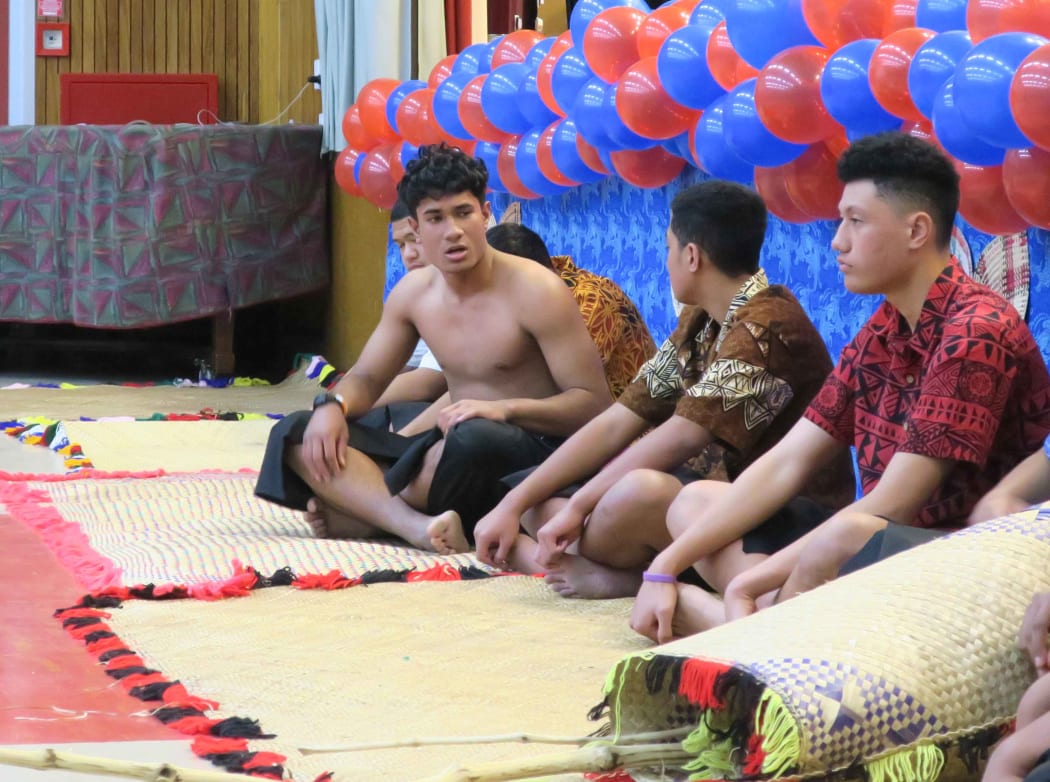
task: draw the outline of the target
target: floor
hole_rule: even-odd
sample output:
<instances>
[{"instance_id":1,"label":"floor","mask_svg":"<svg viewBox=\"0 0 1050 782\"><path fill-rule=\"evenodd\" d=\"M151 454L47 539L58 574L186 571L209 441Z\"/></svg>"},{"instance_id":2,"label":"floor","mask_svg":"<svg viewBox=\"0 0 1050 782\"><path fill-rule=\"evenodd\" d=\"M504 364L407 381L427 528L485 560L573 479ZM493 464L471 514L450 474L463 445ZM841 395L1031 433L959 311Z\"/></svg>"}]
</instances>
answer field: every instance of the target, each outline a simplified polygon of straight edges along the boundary
<instances>
[{"instance_id":1,"label":"floor","mask_svg":"<svg viewBox=\"0 0 1050 782\"><path fill-rule=\"evenodd\" d=\"M152 766L164 763L193 768L214 768L192 754L187 739L148 716L145 705L123 693L77 642L68 637L51 615L55 609L76 603L83 591L35 534L6 515L0 514L0 623L7 631L0 634L0 758L4 747L23 750L49 748L65 753L140 761ZM47 449L22 445L12 438L0 435L0 472L62 473L61 461ZM8 782L71 782L89 780L112 780L113 776L62 771L41 771L0 765L0 778ZM46 377L0 375L0 387L15 382L41 382Z\"/></svg>"}]
</instances>

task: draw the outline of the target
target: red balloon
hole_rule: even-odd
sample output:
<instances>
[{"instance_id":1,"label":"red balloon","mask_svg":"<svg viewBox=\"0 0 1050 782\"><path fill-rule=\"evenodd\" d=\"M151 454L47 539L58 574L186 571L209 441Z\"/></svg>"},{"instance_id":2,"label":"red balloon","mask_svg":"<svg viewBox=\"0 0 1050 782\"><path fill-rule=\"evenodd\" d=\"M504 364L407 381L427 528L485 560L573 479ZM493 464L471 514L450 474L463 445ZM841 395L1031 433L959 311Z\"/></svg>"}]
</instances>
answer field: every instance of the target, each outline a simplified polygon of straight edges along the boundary
<instances>
[{"instance_id":1,"label":"red balloon","mask_svg":"<svg viewBox=\"0 0 1050 782\"><path fill-rule=\"evenodd\" d=\"M483 74L475 77L466 86L459 97L458 108L459 117L464 127L471 135L476 140L500 143L509 135L493 125L485 114L481 104L481 92L487 75Z\"/></svg>"},{"instance_id":2,"label":"red balloon","mask_svg":"<svg viewBox=\"0 0 1050 782\"><path fill-rule=\"evenodd\" d=\"M918 0L892 0L886 4L882 33L880 37L884 38L900 30L908 28L914 28L916 24L916 15Z\"/></svg>"},{"instance_id":3,"label":"red balloon","mask_svg":"<svg viewBox=\"0 0 1050 782\"><path fill-rule=\"evenodd\" d=\"M777 217L785 221L798 224L803 224L813 221L812 217L797 206L788 193L785 181L779 170L780 167L773 168L755 167L754 172L755 189L763 199L768 210Z\"/></svg>"},{"instance_id":4,"label":"red balloon","mask_svg":"<svg viewBox=\"0 0 1050 782\"><path fill-rule=\"evenodd\" d=\"M841 198L844 185L838 178L836 169L838 154L823 141L812 145L798 158L780 167L785 188L789 197L800 210L815 219L837 219L839 215L838 205Z\"/></svg>"},{"instance_id":5,"label":"red balloon","mask_svg":"<svg viewBox=\"0 0 1050 782\"><path fill-rule=\"evenodd\" d=\"M515 160L517 149L521 139L521 135L515 135L506 139L501 145L497 160L497 171L504 186L511 194L523 199L536 199L541 197L529 189L523 184L517 172Z\"/></svg>"},{"instance_id":6,"label":"red balloon","mask_svg":"<svg viewBox=\"0 0 1050 782\"><path fill-rule=\"evenodd\" d=\"M395 143L399 138L395 129L391 127L386 114L386 103L392 91L401 84L397 79L382 78L372 80L364 85L358 95L356 102L359 108L361 120L365 130L375 143Z\"/></svg>"},{"instance_id":7,"label":"red balloon","mask_svg":"<svg viewBox=\"0 0 1050 782\"><path fill-rule=\"evenodd\" d=\"M644 11L628 6L615 6L601 11L589 22L583 37L583 53L586 61L597 77L611 84L619 79L626 69L639 59L637 35L646 17Z\"/></svg>"},{"instance_id":8,"label":"red balloon","mask_svg":"<svg viewBox=\"0 0 1050 782\"><path fill-rule=\"evenodd\" d=\"M706 53L706 59L709 70L714 79L723 89L730 91L739 84L757 75L758 71L743 60L735 51L727 33L726 24L724 20L714 28L708 41Z\"/></svg>"},{"instance_id":9,"label":"red balloon","mask_svg":"<svg viewBox=\"0 0 1050 782\"><path fill-rule=\"evenodd\" d=\"M909 27L889 34L875 48L868 69L869 82L874 96L881 106L895 116L909 120L920 120L924 117L912 100L908 84L908 71L916 51L937 33L923 28Z\"/></svg>"},{"instance_id":10,"label":"red balloon","mask_svg":"<svg viewBox=\"0 0 1050 782\"><path fill-rule=\"evenodd\" d=\"M428 87L413 91L403 98L396 111L396 117L397 128L404 140L416 146L440 143L442 136L432 114L433 98L434 90Z\"/></svg>"},{"instance_id":11,"label":"red balloon","mask_svg":"<svg viewBox=\"0 0 1050 782\"><path fill-rule=\"evenodd\" d=\"M756 110L764 126L778 138L794 143L812 143L834 134L840 127L825 109L820 93L820 79L831 54L826 49L814 46L796 46L778 53L760 71L755 89Z\"/></svg>"},{"instance_id":12,"label":"red balloon","mask_svg":"<svg viewBox=\"0 0 1050 782\"><path fill-rule=\"evenodd\" d=\"M638 31L636 40L639 57L644 58L657 56L664 41L671 33L685 26L689 21L692 9L683 3L679 2L659 7L648 14Z\"/></svg>"},{"instance_id":13,"label":"red balloon","mask_svg":"<svg viewBox=\"0 0 1050 782\"><path fill-rule=\"evenodd\" d=\"M401 152L406 143L411 142L401 141L394 145L389 157L391 175L395 184L399 183L404 176L405 170L401 162Z\"/></svg>"},{"instance_id":14,"label":"red balloon","mask_svg":"<svg viewBox=\"0 0 1050 782\"><path fill-rule=\"evenodd\" d=\"M549 51L540 63L537 69L537 90L544 105L559 116L565 116L565 113L554 98L551 80L554 67L561 55L573 45L570 32L566 30L556 38Z\"/></svg>"},{"instance_id":15,"label":"red balloon","mask_svg":"<svg viewBox=\"0 0 1050 782\"><path fill-rule=\"evenodd\" d=\"M359 106L355 103L345 112L342 124L342 131L345 139L350 146L367 151L378 144L365 129L361 119Z\"/></svg>"},{"instance_id":16,"label":"red balloon","mask_svg":"<svg viewBox=\"0 0 1050 782\"><path fill-rule=\"evenodd\" d=\"M1028 223L1009 203L1003 180L1003 166L977 166L966 163L958 162L956 167L960 174L960 195L959 214L974 227L986 233L997 235L1009 235L1026 229Z\"/></svg>"},{"instance_id":17,"label":"red balloon","mask_svg":"<svg viewBox=\"0 0 1050 782\"><path fill-rule=\"evenodd\" d=\"M554 134L562 120L556 120L543 131L538 140L536 155L537 165L545 177L555 184L570 187L578 185L580 183L565 176L558 168L554 160L552 152L552 142Z\"/></svg>"},{"instance_id":18,"label":"red balloon","mask_svg":"<svg viewBox=\"0 0 1050 782\"><path fill-rule=\"evenodd\" d=\"M663 186L674 180L681 172L685 165L685 160L668 152L659 145L650 149L638 151L632 150L612 151L610 155L616 173L627 182L640 188L654 188Z\"/></svg>"},{"instance_id":19,"label":"red balloon","mask_svg":"<svg viewBox=\"0 0 1050 782\"><path fill-rule=\"evenodd\" d=\"M998 20L997 32L1004 32L1017 31L1034 33L1046 37L1050 37L1050 5L1043 0L1012 0L1003 7Z\"/></svg>"},{"instance_id":20,"label":"red balloon","mask_svg":"<svg viewBox=\"0 0 1050 782\"><path fill-rule=\"evenodd\" d=\"M1043 229L1050 228L1050 200L1047 196L1050 191L1050 152L1039 148L1013 149L1007 151L1002 168L1002 175L1005 192L1010 205L1029 223Z\"/></svg>"},{"instance_id":21,"label":"red balloon","mask_svg":"<svg viewBox=\"0 0 1050 782\"><path fill-rule=\"evenodd\" d=\"M503 64L524 62L530 49L544 37L541 33L530 29L520 29L505 35L497 44L494 50L491 63L491 71Z\"/></svg>"},{"instance_id":22,"label":"red balloon","mask_svg":"<svg viewBox=\"0 0 1050 782\"><path fill-rule=\"evenodd\" d=\"M456 58L457 54L450 54L438 61L431 70L428 79L428 87L435 89L451 74Z\"/></svg>"},{"instance_id":23,"label":"red balloon","mask_svg":"<svg viewBox=\"0 0 1050 782\"><path fill-rule=\"evenodd\" d=\"M900 128L901 132L914 136L940 148L941 144L937 138L931 121L923 119L914 121L905 121Z\"/></svg>"},{"instance_id":24,"label":"red balloon","mask_svg":"<svg viewBox=\"0 0 1050 782\"><path fill-rule=\"evenodd\" d=\"M585 165L594 171L601 174L607 175L611 173L603 162L597 148L592 145L584 139L582 135L577 134L576 139L576 145L577 151Z\"/></svg>"},{"instance_id":25,"label":"red balloon","mask_svg":"<svg viewBox=\"0 0 1050 782\"><path fill-rule=\"evenodd\" d=\"M657 71L657 57L653 56L639 61L626 70L616 88L615 103L617 113L631 131L646 138L660 140L672 138L686 131L696 122L699 112L683 107L672 99L662 87Z\"/></svg>"},{"instance_id":26,"label":"red balloon","mask_svg":"<svg viewBox=\"0 0 1050 782\"><path fill-rule=\"evenodd\" d=\"M1046 44L1036 49L1023 60L1012 78L1009 99L1012 116L1023 134L1039 147L1050 149L1050 44Z\"/></svg>"},{"instance_id":27,"label":"red balloon","mask_svg":"<svg viewBox=\"0 0 1050 782\"><path fill-rule=\"evenodd\" d=\"M882 0L802 0L801 4L803 16L811 32L824 46L833 52L851 41L867 38L882 38L886 12Z\"/></svg>"},{"instance_id":28,"label":"red balloon","mask_svg":"<svg viewBox=\"0 0 1050 782\"><path fill-rule=\"evenodd\" d=\"M354 171L357 160L366 152L346 146L338 155L335 161L334 176L337 183L344 191L353 196L362 196L360 187L354 177Z\"/></svg>"},{"instance_id":29,"label":"red balloon","mask_svg":"<svg viewBox=\"0 0 1050 782\"><path fill-rule=\"evenodd\" d=\"M368 200L380 207L386 209L391 209L397 201L397 189L393 177L391 167L391 158L395 146L391 144L378 147L366 153L361 168L359 176L361 191Z\"/></svg>"}]
</instances>

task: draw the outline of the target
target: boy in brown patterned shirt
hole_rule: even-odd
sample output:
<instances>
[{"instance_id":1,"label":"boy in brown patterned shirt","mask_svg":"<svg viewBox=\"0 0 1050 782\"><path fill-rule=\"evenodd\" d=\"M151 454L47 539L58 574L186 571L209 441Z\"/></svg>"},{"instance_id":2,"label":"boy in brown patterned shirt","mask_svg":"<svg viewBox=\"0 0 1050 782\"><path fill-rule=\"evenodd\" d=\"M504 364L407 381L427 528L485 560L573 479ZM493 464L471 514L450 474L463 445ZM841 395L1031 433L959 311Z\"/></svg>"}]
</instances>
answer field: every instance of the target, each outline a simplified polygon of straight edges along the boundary
<instances>
[{"instance_id":1,"label":"boy in brown patterned shirt","mask_svg":"<svg viewBox=\"0 0 1050 782\"><path fill-rule=\"evenodd\" d=\"M672 205L667 264L673 295L687 304L675 331L612 406L576 433L537 469L505 480L515 487L476 527L477 554L484 561L528 572L546 570L550 585L562 595L593 598L635 595L646 565L670 540L665 523L666 510L684 483L705 478L731 479L772 445L795 423L833 366L822 338L793 295L781 286L770 286L758 263L766 226L766 208L755 192L731 182L708 181L679 192ZM754 552L771 553L803 535L855 495L849 456L845 454L808 487L801 497L751 534L746 542ZM518 535L522 523L537 539Z\"/></svg>"}]
</instances>

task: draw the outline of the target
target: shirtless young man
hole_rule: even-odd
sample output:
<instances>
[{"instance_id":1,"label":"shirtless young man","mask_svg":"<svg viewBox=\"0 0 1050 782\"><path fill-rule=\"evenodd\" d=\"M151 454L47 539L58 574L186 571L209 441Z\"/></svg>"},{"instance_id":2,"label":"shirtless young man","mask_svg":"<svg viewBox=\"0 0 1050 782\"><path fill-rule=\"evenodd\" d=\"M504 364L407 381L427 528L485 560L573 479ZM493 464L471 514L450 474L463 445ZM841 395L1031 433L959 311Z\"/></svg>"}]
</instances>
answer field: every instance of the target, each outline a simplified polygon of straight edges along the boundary
<instances>
[{"instance_id":1,"label":"shirtless young man","mask_svg":"<svg viewBox=\"0 0 1050 782\"><path fill-rule=\"evenodd\" d=\"M484 197L488 173L482 161L443 145L422 148L419 159L410 163L398 190L412 217L423 254L432 265L406 275L389 294L380 321L357 362L329 393L318 396L313 409L284 418L272 430L255 492L260 497L304 511L312 497L320 502L313 520L331 537L397 536L422 549L448 553L468 550L474 525L502 496L499 477L543 461L563 439L611 404L599 356L588 335L571 294L557 277L533 262L493 251L484 239L490 208ZM421 337L442 365L452 402L440 412L437 428L411 438L357 425L354 420L369 409L405 363Z\"/></svg>"}]
</instances>

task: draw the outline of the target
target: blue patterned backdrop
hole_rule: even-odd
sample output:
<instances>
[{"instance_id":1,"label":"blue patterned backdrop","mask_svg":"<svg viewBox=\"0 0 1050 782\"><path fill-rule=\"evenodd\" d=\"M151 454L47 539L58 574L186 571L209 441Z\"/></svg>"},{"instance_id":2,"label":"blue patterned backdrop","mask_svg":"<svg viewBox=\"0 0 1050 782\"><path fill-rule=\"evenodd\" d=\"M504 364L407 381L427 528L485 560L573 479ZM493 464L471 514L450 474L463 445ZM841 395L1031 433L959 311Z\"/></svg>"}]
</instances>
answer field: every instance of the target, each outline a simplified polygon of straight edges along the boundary
<instances>
[{"instance_id":1,"label":"blue patterned backdrop","mask_svg":"<svg viewBox=\"0 0 1050 782\"><path fill-rule=\"evenodd\" d=\"M637 188L615 177L571 190L562 196L522 202L522 222L543 236L552 254L570 254L580 266L615 279L636 302L658 344L672 331L675 320L665 268L665 237L671 199L679 189L706 177L698 169L689 168L667 187L650 190ZM824 221L794 226L771 216L761 262L771 282L784 284L794 292L823 334L834 359L879 303L876 298L855 296L844 289L830 245L836 223ZM1050 274L1047 255L1050 237L1046 231L1030 229L1031 289L1027 322L1045 355L1050 356ZM959 220L975 262L991 238ZM387 261L387 293L403 273L395 245L389 245ZM505 194L492 194L494 213L499 216L514 198Z\"/></svg>"}]
</instances>

